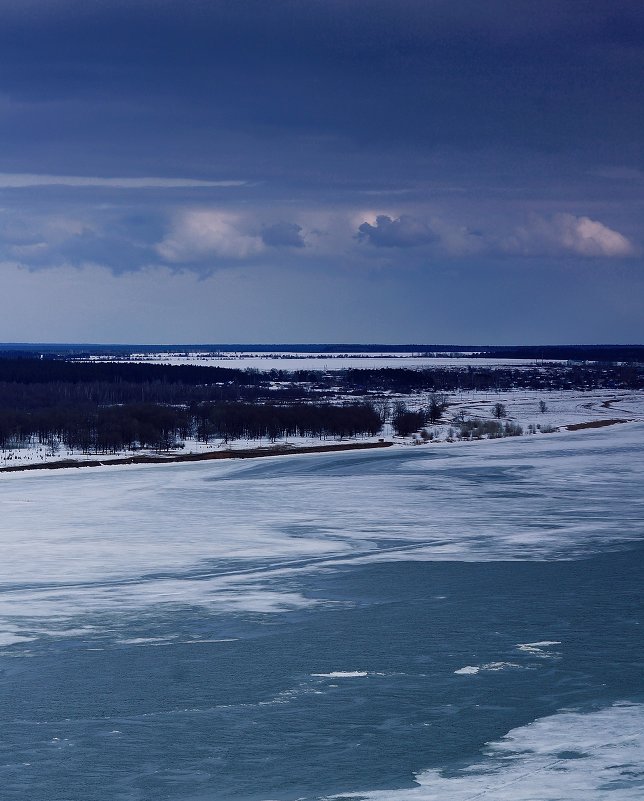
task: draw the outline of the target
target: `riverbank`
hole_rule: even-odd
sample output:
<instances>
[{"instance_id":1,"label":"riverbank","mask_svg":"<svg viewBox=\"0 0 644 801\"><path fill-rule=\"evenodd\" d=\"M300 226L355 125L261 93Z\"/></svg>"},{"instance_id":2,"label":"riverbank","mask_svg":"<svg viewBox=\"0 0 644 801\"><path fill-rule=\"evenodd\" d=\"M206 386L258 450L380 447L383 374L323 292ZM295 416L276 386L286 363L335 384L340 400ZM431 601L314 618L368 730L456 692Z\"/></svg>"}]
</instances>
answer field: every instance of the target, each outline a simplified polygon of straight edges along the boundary
<instances>
[{"instance_id":1,"label":"riverbank","mask_svg":"<svg viewBox=\"0 0 644 801\"><path fill-rule=\"evenodd\" d=\"M66 459L55 461L8 466L0 468L0 472L18 472L47 469L47 470L134 464L160 464L182 462L190 462L227 459L242 459L284 455L333 452L353 450L364 450L389 447L394 443L390 441L381 441L377 442L356 442L327 445L299 447L295 446L279 445L246 449L210 451L200 453L180 454L146 454L124 457L93 459Z\"/></svg>"},{"instance_id":2,"label":"riverbank","mask_svg":"<svg viewBox=\"0 0 644 801\"><path fill-rule=\"evenodd\" d=\"M619 423L644 421L644 391L616 392L612 390L544 392L516 389L496 392L461 392L449 398L449 405L440 421L426 425L427 443L418 431L413 437L397 437L389 422L377 436L357 440L351 439L341 440L299 436L273 442L244 439L225 442L219 438L207 444L190 437L169 451L129 450L112 453L84 454L67 450L60 441L51 444L38 441L12 448L6 446L0 457L0 472L17 472L25 470L71 468L86 466L148 464L235 458L248 458L295 453L310 453L371 447L382 447L381 438L394 445L448 445L461 442L462 421L476 421L509 424L516 432L521 427L524 436L539 436L612 426ZM411 411L426 407L428 402L425 394L399 396ZM493 415L497 403L505 409L505 416L499 419ZM481 442L475 432L465 442ZM388 402L390 406L395 402L393 396Z\"/></svg>"}]
</instances>

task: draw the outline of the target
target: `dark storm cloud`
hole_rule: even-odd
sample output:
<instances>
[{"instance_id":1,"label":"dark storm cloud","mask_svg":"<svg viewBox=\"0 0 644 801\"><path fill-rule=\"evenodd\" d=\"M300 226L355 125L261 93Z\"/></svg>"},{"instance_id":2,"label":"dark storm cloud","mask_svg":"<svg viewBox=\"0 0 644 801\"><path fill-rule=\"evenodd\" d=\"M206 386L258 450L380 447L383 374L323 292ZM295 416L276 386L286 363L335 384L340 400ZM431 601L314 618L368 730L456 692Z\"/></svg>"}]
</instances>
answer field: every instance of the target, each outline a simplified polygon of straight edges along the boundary
<instances>
[{"instance_id":1,"label":"dark storm cloud","mask_svg":"<svg viewBox=\"0 0 644 801\"><path fill-rule=\"evenodd\" d=\"M302 248L306 246L302 235L302 226L295 223L282 222L278 222L266 228L262 232L262 239L265 245L272 247L287 247Z\"/></svg>"},{"instance_id":2,"label":"dark storm cloud","mask_svg":"<svg viewBox=\"0 0 644 801\"><path fill-rule=\"evenodd\" d=\"M448 260L491 286L503 274L499 292L531 293L537 271L548 269L550 280L572 260L578 269L628 267L614 283L616 321L620 299L630 309L639 297L644 199L644 13L640 0L399 0L22 0L0 1L0 259L34 268L99 263L126 282L150 267L208 276L225 267L240 274L250 265L269 273L292 268L302 282L337 276L345 269L377 281L393 266L400 299L415 293L421 273L429 282ZM584 313L589 320L602 315L600 281L588 272ZM443 279L445 294L460 296L458 279ZM394 327L407 325L409 306L402 301ZM355 276L355 300L366 288ZM258 290L258 308L264 308L265 293ZM547 319L547 309L540 309L534 320Z\"/></svg>"},{"instance_id":3,"label":"dark storm cloud","mask_svg":"<svg viewBox=\"0 0 644 801\"><path fill-rule=\"evenodd\" d=\"M104 233L85 230L67 240L55 251L55 255L64 263L79 266L89 263L109 265L114 273L120 273L139 269L144 266L154 263L157 259L151 243L146 245L132 240L129 236L120 236L114 232Z\"/></svg>"},{"instance_id":4,"label":"dark storm cloud","mask_svg":"<svg viewBox=\"0 0 644 801\"><path fill-rule=\"evenodd\" d=\"M618 154L631 162L639 152L644 112L632 103L642 84L643 15L640 2L613 0L514 2L510 12L503 2L384 1L236 2L139 2L128 3L28 3L25 12L8 3L0 41L1 89L9 99L7 113L23 136L23 147L44 143L47 152L59 154L61 137L79 144L78 159L84 166L102 156L85 152L88 139L98 143L107 162L117 145L132 170L151 161L150 143L156 155L177 157L202 172L214 141L232 150L238 167L245 154L254 173L262 171L249 141L244 149L234 136L269 138L281 132L320 137L341 137L368 148L411 146L425 150L432 147L527 147L545 151L576 151L595 148L607 158ZM319 142L308 141L307 149L319 151ZM38 119L48 124L38 132L33 125ZM338 177L338 166L326 179ZM219 170L227 160L215 159ZM288 172L289 158L280 166Z\"/></svg>"},{"instance_id":5,"label":"dark storm cloud","mask_svg":"<svg viewBox=\"0 0 644 801\"><path fill-rule=\"evenodd\" d=\"M427 244L435 240L436 236L430 227L424 222L409 215L402 215L398 218L394 219L386 215L377 215L375 225L365 222L360 225L358 231L358 238L369 242L377 247L394 248L407 248Z\"/></svg>"},{"instance_id":6,"label":"dark storm cloud","mask_svg":"<svg viewBox=\"0 0 644 801\"><path fill-rule=\"evenodd\" d=\"M0 261L15 262L33 270L38 270L68 265L80 267L89 264L98 264L108 267L115 275L137 270L160 261L154 247L165 231L165 220L147 209L127 208L125 202L110 208L85 207L78 204L64 203L58 195L57 202L38 205L24 200L13 208L8 204L0 210Z\"/></svg>"}]
</instances>

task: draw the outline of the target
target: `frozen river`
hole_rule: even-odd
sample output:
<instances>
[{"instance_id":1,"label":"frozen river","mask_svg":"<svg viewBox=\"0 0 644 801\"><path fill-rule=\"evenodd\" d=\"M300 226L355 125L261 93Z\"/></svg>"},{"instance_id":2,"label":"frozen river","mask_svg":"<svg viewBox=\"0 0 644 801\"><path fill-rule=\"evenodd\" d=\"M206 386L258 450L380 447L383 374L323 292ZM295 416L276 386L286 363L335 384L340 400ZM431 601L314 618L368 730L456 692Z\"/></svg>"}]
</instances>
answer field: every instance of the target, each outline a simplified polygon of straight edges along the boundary
<instances>
[{"instance_id":1,"label":"frozen river","mask_svg":"<svg viewBox=\"0 0 644 801\"><path fill-rule=\"evenodd\" d=\"M6 474L0 479L0 721L0 784L6 801L288 801L325 798L435 801L634 800L644 797L644 713L642 613L644 509L644 424L626 424L608 429L448 446L266 458L259 460Z\"/></svg>"}]
</instances>

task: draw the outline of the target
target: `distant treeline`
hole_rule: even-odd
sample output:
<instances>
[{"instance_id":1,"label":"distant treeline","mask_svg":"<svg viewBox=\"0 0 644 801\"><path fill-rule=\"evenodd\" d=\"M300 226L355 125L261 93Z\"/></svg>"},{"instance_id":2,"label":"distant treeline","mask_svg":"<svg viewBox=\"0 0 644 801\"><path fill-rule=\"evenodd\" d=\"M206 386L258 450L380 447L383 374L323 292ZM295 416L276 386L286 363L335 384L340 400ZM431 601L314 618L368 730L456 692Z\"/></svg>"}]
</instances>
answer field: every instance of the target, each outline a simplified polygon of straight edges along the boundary
<instances>
[{"instance_id":1,"label":"distant treeline","mask_svg":"<svg viewBox=\"0 0 644 801\"><path fill-rule=\"evenodd\" d=\"M348 369L331 372L311 370L246 370L194 365L177 366L140 363L84 362L26 358L22 359L0 359L0 405L30 404L30 396L47 396L49 403L85 398L100 403L125 403L139 401L166 403L188 402L198 400L255 400L272 397L301 398L310 392L339 392L390 391L407 393L419 391L502 390L517 388L544 390L613 388L636 389L644 387L644 365L631 364L615 365L594 363L576 364L550 364L538 367L445 367L418 369L401 367L389 368Z\"/></svg>"},{"instance_id":2,"label":"distant treeline","mask_svg":"<svg viewBox=\"0 0 644 801\"><path fill-rule=\"evenodd\" d=\"M561 360L566 361L593 361L605 363L624 362L637 362L644 363L644 345L550 345L546 346L494 346L481 351L480 357L488 357L510 359L525 359L539 361Z\"/></svg>"},{"instance_id":3,"label":"distant treeline","mask_svg":"<svg viewBox=\"0 0 644 801\"><path fill-rule=\"evenodd\" d=\"M305 399L311 395L310 385L295 383L273 388L268 384L248 385L235 383L195 385L152 381L139 383L94 381L85 383L56 381L49 383L32 383L28 384L0 382L0 407L27 410L63 405L68 406L90 404L108 405L115 404L150 403L181 405L205 401L286 402Z\"/></svg>"},{"instance_id":4,"label":"distant treeline","mask_svg":"<svg viewBox=\"0 0 644 801\"><path fill-rule=\"evenodd\" d=\"M211 366L187 365L170 365L129 362L124 363L90 361L92 362L70 361L54 359L7 358L0 360L0 382L10 382L27 384L60 382L88 384L94 382L116 383L125 382L140 384L148 382L171 383L190 385L223 382L231 382L249 384L260 380L257 372Z\"/></svg>"},{"instance_id":5,"label":"distant treeline","mask_svg":"<svg viewBox=\"0 0 644 801\"><path fill-rule=\"evenodd\" d=\"M50 407L26 411L0 409L0 446L3 450L14 445L37 442L54 449L60 445L72 451L101 453L140 448L168 449L191 437L205 443L217 438L227 442L238 439L275 439L289 436L326 437L346 437L377 434L382 426L381 417L371 404L355 403L342 406L327 404L285 404L203 403L187 408L155 404L135 404L101 407L95 405Z\"/></svg>"},{"instance_id":6,"label":"distant treeline","mask_svg":"<svg viewBox=\"0 0 644 801\"><path fill-rule=\"evenodd\" d=\"M611 388L616 389L644 389L644 366L622 365L578 364L574 365L548 365L540 368L482 367L457 367L415 370L410 368L351 369L344 371L337 383L345 389L359 392L388 390L407 393L424 391L453 392L470 390L501 391L513 389L550 390Z\"/></svg>"},{"instance_id":7,"label":"distant treeline","mask_svg":"<svg viewBox=\"0 0 644 801\"><path fill-rule=\"evenodd\" d=\"M143 403L186 404L207 401L262 401L285 402L304 399L311 393L311 378L319 377L318 373L307 373L275 386L270 376L251 370L240 370L211 367L140 364L64 362L55 360L7 359L0 361L0 408L27 410L61 405L70 406L89 403L103 405Z\"/></svg>"},{"instance_id":8,"label":"distant treeline","mask_svg":"<svg viewBox=\"0 0 644 801\"><path fill-rule=\"evenodd\" d=\"M598 361L609 362L644 362L644 345L617 345L613 344L595 345L527 345L519 346L474 344L466 345L414 343L410 344L365 343L321 343L313 344L291 343L225 343L162 345L118 344L108 345L104 344L44 343L20 344L0 344L0 358L20 356L33 358L43 354L48 357L67 358L87 358L91 356L128 357L133 354L185 353L275 353L320 354L381 353L443 355L466 355L470 358L485 358L489 357L536 360Z\"/></svg>"}]
</instances>

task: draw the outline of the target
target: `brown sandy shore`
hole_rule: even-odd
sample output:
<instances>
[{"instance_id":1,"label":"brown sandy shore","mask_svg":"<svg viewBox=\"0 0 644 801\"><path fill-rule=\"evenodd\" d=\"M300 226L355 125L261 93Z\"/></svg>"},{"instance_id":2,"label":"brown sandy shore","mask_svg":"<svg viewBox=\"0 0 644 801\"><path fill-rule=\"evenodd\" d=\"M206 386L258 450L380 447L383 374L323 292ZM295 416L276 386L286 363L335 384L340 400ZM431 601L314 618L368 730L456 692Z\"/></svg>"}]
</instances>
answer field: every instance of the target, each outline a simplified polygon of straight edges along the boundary
<instances>
[{"instance_id":1,"label":"brown sandy shore","mask_svg":"<svg viewBox=\"0 0 644 801\"><path fill-rule=\"evenodd\" d=\"M565 429L569 431L576 431L586 429L591 429L600 428L612 425L630 422L628 419L600 419L594 421L565 425Z\"/></svg>"},{"instance_id":2,"label":"brown sandy shore","mask_svg":"<svg viewBox=\"0 0 644 801\"><path fill-rule=\"evenodd\" d=\"M212 451L195 454L141 455L128 457L78 460L72 459L5 467L0 468L0 472L17 472L33 470L91 467L132 464L160 464L180 462L191 462L224 459L240 459L293 454L332 452L354 450L363 450L389 447L394 443L387 441L381 442L359 442L303 447L278 445L270 447L234 450Z\"/></svg>"}]
</instances>

